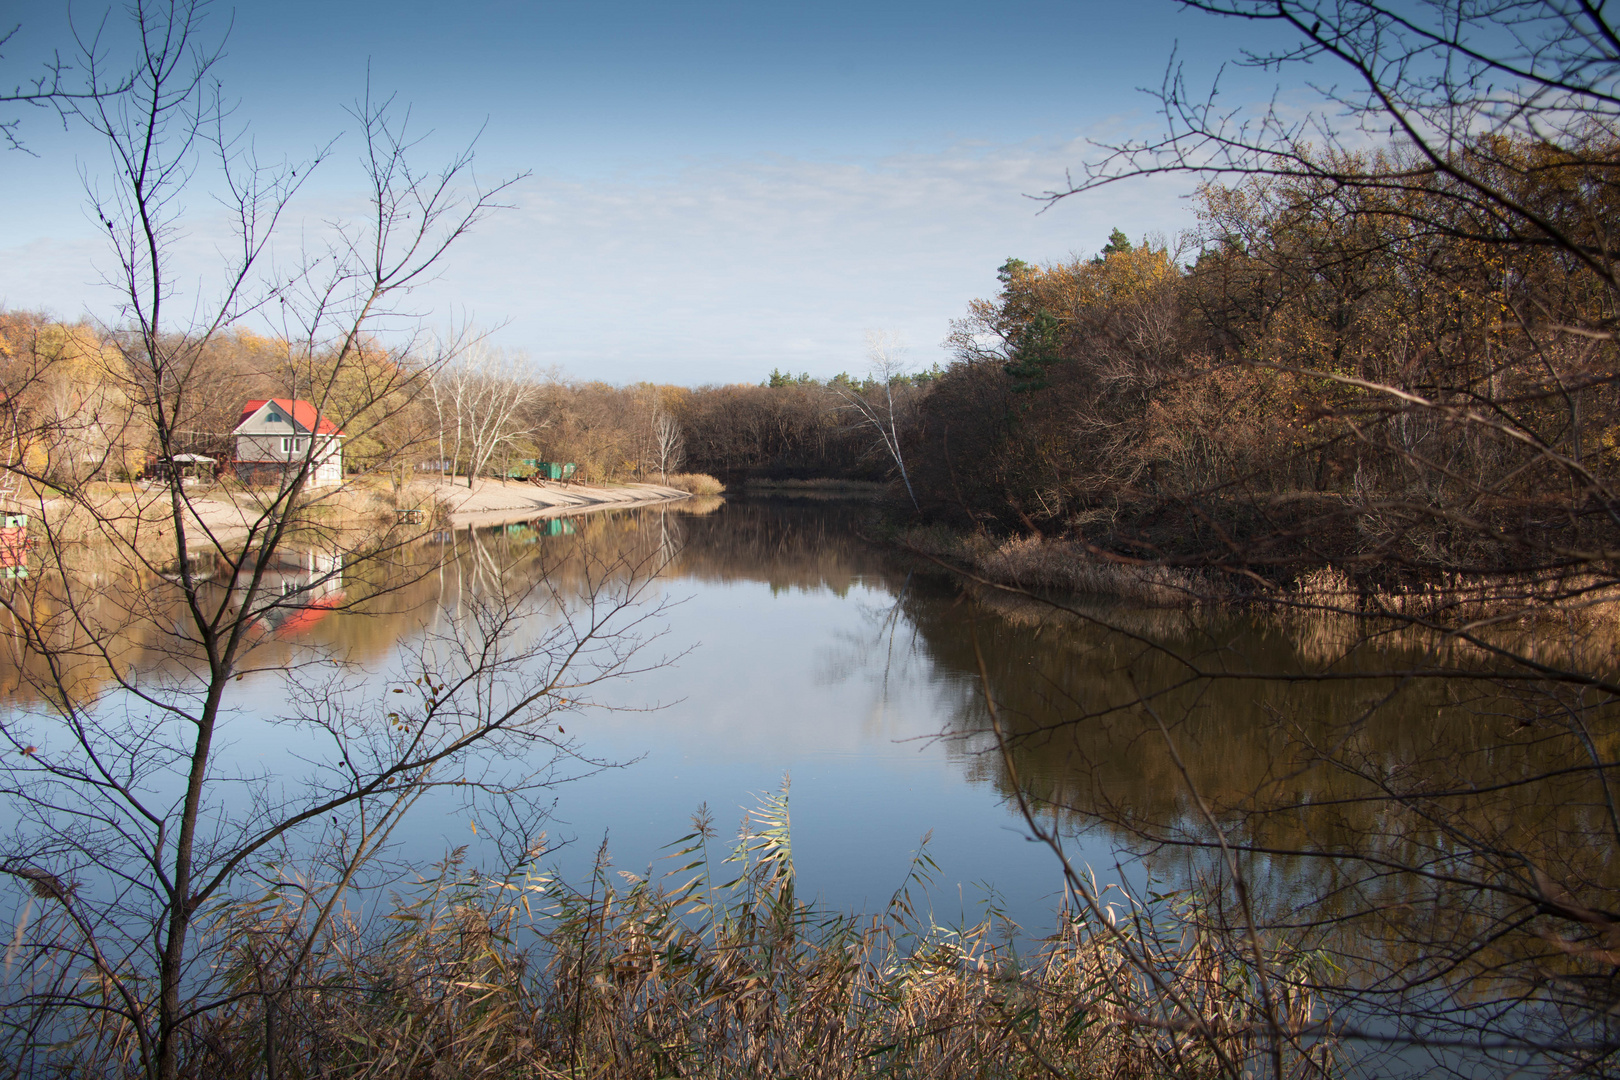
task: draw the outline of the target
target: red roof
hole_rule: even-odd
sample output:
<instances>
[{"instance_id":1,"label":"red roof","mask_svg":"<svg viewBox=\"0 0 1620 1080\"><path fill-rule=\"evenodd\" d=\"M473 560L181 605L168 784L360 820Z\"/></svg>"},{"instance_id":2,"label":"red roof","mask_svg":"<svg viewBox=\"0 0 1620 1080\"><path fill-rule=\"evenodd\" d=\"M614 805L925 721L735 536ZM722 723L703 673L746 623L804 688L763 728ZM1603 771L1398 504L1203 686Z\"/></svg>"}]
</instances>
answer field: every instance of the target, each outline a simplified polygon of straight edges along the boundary
<instances>
[{"instance_id":1,"label":"red roof","mask_svg":"<svg viewBox=\"0 0 1620 1080\"><path fill-rule=\"evenodd\" d=\"M245 405L237 426L245 422L262 407L268 403L272 403L291 416L304 429L319 435L344 435L329 420L319 415L313 404L301 399L260 399L248 401Z\"/></svg>"}]
</instances>

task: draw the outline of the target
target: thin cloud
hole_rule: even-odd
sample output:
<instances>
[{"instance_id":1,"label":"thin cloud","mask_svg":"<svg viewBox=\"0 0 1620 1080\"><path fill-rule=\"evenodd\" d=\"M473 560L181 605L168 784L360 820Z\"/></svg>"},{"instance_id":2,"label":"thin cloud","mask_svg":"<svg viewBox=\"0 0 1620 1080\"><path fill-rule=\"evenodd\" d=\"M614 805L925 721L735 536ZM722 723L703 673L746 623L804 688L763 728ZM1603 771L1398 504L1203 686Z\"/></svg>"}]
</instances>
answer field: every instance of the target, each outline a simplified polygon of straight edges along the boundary
<instances>
[{"instance_id":1,"label":"thin cloud","mask_svg":"<svg viewBox=\"0 0 1620 1080\"><path fill-rule=\"evenodd\" d=\"M469 242L440 286L445 299L511 319L501 336L575 375L613 380L753 381L777 365L824 374L859 365L864 330L889 326L919 344L916 357L925 364L944 357L935 347L971 298L995 291L995 268L1009 255L1042 262L1098 248L1116 224L1132 235L1174 231L1192 224L1183 181L1146 182L1063 203L1048 212L1025 194L1051 189L1086 148L1070 144L1001 147L966 145L935 153L908 153L869 163L770 159L696 164L660 177L588 185L547 178L528 180L518 195L519 206Z\"/></svg>"},{"instance_id":2,"label":"thin cloud","mask_svg":"<svg viewBox=\"0 0 1620 1080\"><path fill-rule=\"evenodd\" d=\"M411 308L441 322L454 312L502 326L498 339L574 376L624 382L644 379L684 383L756 381L775 366L825 375L861 366L864 331L887 327L915 344L912 355L922 366L945 358L937 346L970 299L996 291L995 269L1009 255L1040 262L1096 250L1116 225L1132 235L1174 232L1193 223L1184 179L1141 182L1062 202L1046 212L1031 195L1062 185L1065 170L1087 156L1089 144L1073 140L999 145L968 141L939 150L910 150L875 160L707 159L595 182L541 175L524 181L513 194L516 207L492 217L454 250L443 275L412 298ZM13 304L111 319L117 305L95 268L111 258L87 227L0 251L0 295ZM177 279L203 291L227 246L224 216L194 220L176 257ZM323 198L300 207L309 242L316 243L326 221L352 215L360 206ZM296 230L284 242L284 258L301 239Z\"/></svg>"}]
</instances>

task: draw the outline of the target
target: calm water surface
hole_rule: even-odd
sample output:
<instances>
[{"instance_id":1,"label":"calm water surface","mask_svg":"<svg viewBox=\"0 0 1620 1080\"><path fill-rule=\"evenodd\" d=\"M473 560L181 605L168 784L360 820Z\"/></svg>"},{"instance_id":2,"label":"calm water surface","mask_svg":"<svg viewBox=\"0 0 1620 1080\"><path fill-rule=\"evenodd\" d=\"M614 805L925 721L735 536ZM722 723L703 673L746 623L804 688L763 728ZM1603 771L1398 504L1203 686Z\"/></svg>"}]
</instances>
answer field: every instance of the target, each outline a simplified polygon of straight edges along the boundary
<instances>
[{"instance_id":1,"label":"calm water surface","mask_svg":"<svg viewBox=\"0 0 1620 1080\"><path fill-rule=\"evenodd\" d=\"M271 586L292 589L327 576L324 594L264 625L252 662L270 670L233 686L230 767L272 778L301 776L320 747L294 743L273 719L284 684L280 669L312 657L339 657L348 665L349 692L374 703L446 611L478 593L534 583L544 571L566 593L614 557L664 565L651 591L666 607L647 624L660 632L639 654L644 671L598 690L595 708L564 720L583 755L613 768L568 767L573 779L554 788L550 861L568 877L583 878L603 841L619 869L643 872L706 804L723 840L758 796L791 779L794 850L802 891L841 909L877 907L901 885L924 836L938 869L931 894L939 919L973 918L990 898L1034 934L1050 926L1063 893L1053 854L1027 837L985 710L981 660L1009 736L1021 781L1050 809L1074 856L1105 880L1183 877L1191 857L1169 846L1133 862L1139 833L1208 837L1156 724L1165 721L1194 782L1217 813L1266 800L1289 810L1243 822L1251 837L1298 847L1301 837L1378 836L1382 827L1338 794L1334 769L1288 770L1286 741L1341 739L1349 723L1370 757L1396 767L1466 755L1498 737L1436 683L1184 681L1184 671L1149 643L1167 643L1208 671L1345 671L1392 663L1389 649L1335 641L1324 628L1292 631L1109 603L1092 608L1113 630L998 595L967 592L929 566L862 539L864 504L805 500L692 501L665 506L443 534L389 564L370 563L333 577L329 557L292 551ZM418 808L401 853L425 861L465 844L474 863L486 858L474 815L443 799ZM1273 901L1322 890L1316 866L1255 865ZM128 641L132 666L156 680L175 677L158 646ZM97 707L122 710L132 704L108 693ZM1108 825L1074 810L1106 806ZM12 700L27 704L26 680L12 685Z\"/></svg>"},{"instance_id":2,"label":"calm water surface","mask_svg":"<svg viewBox=\"0 0 1620 1080\"><path fill-rule=\"evenodd\" d=\"M314 769L337 767L329 752L275 719L321 702L289 703L285 670L339 670L354 701L374 704L412 668L416 648L478 598L546 582L572 597L617 560L658 567L638 673L595 689L592 707L563 719L580 752L551 791L548 866L582 883L602 847L621 871L652 871L705 804L723 842L757 798L791 778L792 841L800 892L842 910L879 908L905 880L921 843L937 866L929 894L937 921L976 920L991 903L1035 937L1050 928L1063 898L1061 869L1051 852L1028 838L985 705L987 680L1020 781L1064 837L1072 858L1106 881L1182 883L1212 869L1209 820L1188 793L1192 784L1228 836L1269 852L1337 850L1369 859L1449 858L1448 823L1366 794L1381 782L1446 792L1498 774L1565 777L1555 799L1540 785L1494 784L1467 824L1517 850L1557 854L1565 879L1609 883L1616 872L1605 846L1566 840L1605 835L1606 791L1564 759L1588 752L1530 722L1551 697L1518 707L1497 688L1466 680L1391 675L1460 661L1435 643L1360 635L1353 623L1259 621L1075 599L1070 613L951 581L934 567L862 538L868 507L835 500L712 500L440 534L392 560L342 568L321 553L290 551L268 586L303 599L255 628L254 673L232 686L233 716L220 764L251 782L215 785L217 825L239 811L232 793L296 786ZM1246 860L1253 893L1275 918L1309 908L1330 925L1336 917L1454 903L1407 877L1377 881L1371 899L1344 883L1331 859L1276 855ZM446 793L417 805L396 853L421 865L465 845L470 863L498 869L489 821ZM141 682L182 687L194 662L142 622L116 649ZM14 706L37 712L42 739L53 723L30 695L27 656L18 656L0 690ZM1348 954L1405 962L1412 950L1396 933L1389 943L1356 940ZM81 688L99 709L136 716L141 703L90 684ZM1592 752L1620 756L1620 728L1605 725ZM553 616L542 606L514 636L537 635Z\"/></svg>"},{"instance_id":3,"label":"calm water surface","mask_svg":"<svg viewBox=\"0 0 1620 1080\"><path fill-rule=\"evenodd\" d=\"M926 833L928 853L941 867L930 894L942 921L976 916L990 897L1033 932L1049 926L1061 897L1061 874L1049 851L1029 841L981 736L964 738L954 723L975 708L979 679L960 657L944 657L918 630L914 608L949 609L960 596L945 580L924 574L857 534L869 510L859 503L784 501L730 501L704 514L653 508L577 520L574 536L538 536L521 527L457 537L462 546L481 545L506 555L528 543L621 549L630 535L655 540L674 556L658 587L669 606L664 636L643 655L675 657L671 662L613 687L605 700L627 711L597 710L568 723L590 755L625 764L559 787L551 837L572 841L554 859L568 876L583 876L604 837L617 867L640 872L660 858L662 846L689 831L691 814L706 803L724 840L756 798L790 778L794 849L801 891L843 909L880 906L902 884ZM468 841L471 823L459 819L441 835L448 844ZM1112 844L1091 842L1085 853L1111 863Z\"/></svg>"}]
</instances>

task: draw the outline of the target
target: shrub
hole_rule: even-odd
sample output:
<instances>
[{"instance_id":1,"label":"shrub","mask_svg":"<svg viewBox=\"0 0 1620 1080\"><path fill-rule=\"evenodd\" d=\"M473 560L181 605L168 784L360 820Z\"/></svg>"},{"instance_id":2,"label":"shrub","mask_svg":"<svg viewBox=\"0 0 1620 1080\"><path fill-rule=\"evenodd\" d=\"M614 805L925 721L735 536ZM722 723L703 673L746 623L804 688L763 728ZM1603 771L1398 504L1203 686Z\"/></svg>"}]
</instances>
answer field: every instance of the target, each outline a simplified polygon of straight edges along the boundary
<instances>
[{"instance_id":1,"label":"shrub","mask_svg":"<svg viewBox=\"0 0 1620 1080\"><path fill-rule=\"evenodd\" d=\"M725 489L724 485L714 477L700 473L673 473L668 475L664 482L666 486L683 490L695 495L720 495Z\"/></svg>"},{"instance_id":2,"label":"shrub","mask_svg":"<svg viewBox=\"0 0 1620 1080\"><path fill-rule=\"evenodd\" d=\"M583 890L530 870L502 880L466 873L454 856L377 920L339 905L307 954L284 948L321 916L323 890L277 886L219 909L214 943L241 997L193 1030L182 1068L204 1076L257 1075L269 1056L285 1076L584 1078L801 1076L837 1080L906 1076L970 1078L1213 1076L1261 1062L1267 1028L1246 940L1217 929L1197 902L1156 900L1115 920L1060 914L1057 932L1022 957L1010 943L1020 931L992 908L981 922L953 929L935 924L922 895L935 864L920 851L903 886L880 913L858 916L827 911L797 897L785 787L747 816L734 847L711 853L712 821L702 809L675 851L666 881L611 871L604 855ZM1266 957L1273 988L1285 982L1282 1059L1288 1076L1328 1077L1332 1047L1307 984L1309 959L1283 949ZM87 1075L112 1067L127 1032L85 1030L71 1051Z\"/></svg>"}]
</instances>

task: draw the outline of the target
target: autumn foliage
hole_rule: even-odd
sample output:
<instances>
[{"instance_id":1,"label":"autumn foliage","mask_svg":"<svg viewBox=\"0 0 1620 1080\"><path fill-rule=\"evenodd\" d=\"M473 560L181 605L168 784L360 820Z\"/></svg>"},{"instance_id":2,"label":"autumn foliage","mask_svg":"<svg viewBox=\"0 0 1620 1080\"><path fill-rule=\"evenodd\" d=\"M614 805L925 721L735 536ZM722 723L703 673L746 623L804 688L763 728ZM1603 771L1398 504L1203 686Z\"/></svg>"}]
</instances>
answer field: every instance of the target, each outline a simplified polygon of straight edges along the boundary
<instances>
[{"instance_id":1,"label":"autumn foliage","mask_svg":"<svg viewBox=\"0 0 1620 1080\"><path fill-rule=\"evenodd\" d=\"M1253 573L1279 583L1327 562L1392 581L1455 573L1545 572L1561 564L1553 550L1595 545L1612 527L1597 496L1614 474L1620 425L1615 348L1605 330L1615 301L1605 282L1569 252L1506 235L1443 191L1444 178L1395 192L1342 179L1399 168L1398 155L1324 160L1321 176L1252 177L1234 186L1205 185L1198 194L1202 229L1182 253L1153 242L1133 246L1119 233L1098 258L1036 268L1012 259L1002 267L1000 296L975 303L950 338L956 359L925 402L916 458L928 513L960 524L1075 538L1133 557ZM1604 210L1581 194L1593 157L1498 139L1480 143L1478 168L1490 168L1599 251Z\"/></svg>"}]
</instances>

